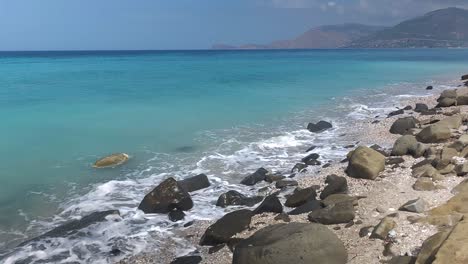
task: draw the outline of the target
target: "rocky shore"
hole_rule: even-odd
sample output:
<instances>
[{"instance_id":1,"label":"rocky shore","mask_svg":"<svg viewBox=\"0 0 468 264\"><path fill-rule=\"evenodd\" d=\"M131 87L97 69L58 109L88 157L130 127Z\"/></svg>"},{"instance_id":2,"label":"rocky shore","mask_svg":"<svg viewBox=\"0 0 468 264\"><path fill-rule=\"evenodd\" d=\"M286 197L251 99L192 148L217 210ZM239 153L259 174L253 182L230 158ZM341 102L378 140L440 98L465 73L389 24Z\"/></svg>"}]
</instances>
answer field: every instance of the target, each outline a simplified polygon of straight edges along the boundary
<instances>
[{"instance_id":1,"label":"rocky shore","mask_svg":"<svg viewBox=\"0 0 468 264\"><path fill-rule=\"evenodd\" d=\"M241 183L252 186L261 181L271 182L262 203L252 206L263 199L258 197L247 197L234 191L222 195L217 202L221 206L251 206L252 210L240 208L215 221L199 221L178 233L192 243L196 250L180 258L155 260L155 256L143 255L125 260L120 263L356 263L468 263L468 256L465 252L468 246L464 215L468 210L468 205L464 205L464 197L468 197L468 181L463 181L468 172L468 137L466 133L468 117L468 87L455 90L444 91L441 95L407 100L408 106L390 113L387 117L360 122L349 130L355 132L356 144L348 146L351 152L341 162L329 164L323 162L318 154L312 151L292 169L291 175L275 175L262 168L245 178ZM308 129L314 134L331 127L327 122L310 123ZM306 172L309 166L321 166L319 174ZM259 195L266 192L260 189Z\"/></svg>"},{"instance_id":2,"label":"rocky shore","mask_svg":"<svg viewBox=\"0 0 468 264\"><path fill-rule=\"evenodd\" d=\"M464 219L468 211L468 181L463 178L468 175L468 99L467 76L463 76L461 85L456 89L443 91L440 95L418 98L410 98L403 102L403 107L391 112L385 117L379 117L354 123L347 134L355 139L355 143L348 146L349 152L340 162L325 161L311 146L288 174L278 174L261 167L244 178L240 183L256 190L257 195L248 195L232 190L222 194L217 201L216 206L229 209L227 214L214 221L198 221L186 223L174 233L175 237L181 237L192 245L192 250L176 255L177 240L170 238L164 242L167 249L158 254L146 253L123 259L118 263L209 263L224 264L303 263L332 264L391 263L395 264L468 263L468 220ZM179 222L194 205L190 193L210 187L210 180L205 174L179 181L168 177L144 197L138 208L145 213L166 214L171 221ZM103 215L96 215L87 218L87 222L78 221L50 231L39 238L73 232L95 221L103 221L108 214L116 215L119 211L110 211ZM310 133L320 133L333 127L332 123L321 121L307 126ZM256 187L263 182L269 183L267 187ZM119 255L119 249L115 249L115 254Z\"/></svg>"}]
</instances>

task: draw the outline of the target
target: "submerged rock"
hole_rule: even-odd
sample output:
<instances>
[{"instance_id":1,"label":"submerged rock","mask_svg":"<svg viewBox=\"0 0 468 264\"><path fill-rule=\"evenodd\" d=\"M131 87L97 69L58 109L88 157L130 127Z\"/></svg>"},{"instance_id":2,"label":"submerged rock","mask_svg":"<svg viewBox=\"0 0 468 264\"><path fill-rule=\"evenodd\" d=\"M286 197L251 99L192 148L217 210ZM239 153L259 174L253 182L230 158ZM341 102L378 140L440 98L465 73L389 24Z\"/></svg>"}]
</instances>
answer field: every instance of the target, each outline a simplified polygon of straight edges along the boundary
<instances>
[{"instance_id":1,"label":"submerged rock","mask_svg":"<svg viewBox=\"0 0 468 264\"><path fill-rule=\"evenodd\" d=\"M279 224L266 227L258 231L250 237L240 242L235 248L233 258L233 264L260 264L283 263L306 264L346 264L348 255L343 243L334 233L324 226L319 224L293 223L287 224Z\"/></svg>"},{"instance_id":2,"label":"submerged rock","mask_svg":"<svg viewBox=\"0 0 468 264\"><path fill-rule=\"evenodd\" d=\"M40 240L44 238L53 237L64 237L75 234L80 230L89 226L96 223L105 221L107 216L112 215L120 215L119 210L108 210L104 211L94 212L90 214L85 216L78 220L73 220L66 223L55 228L50 231L30 240L23 242L18 246L23 246L31 242Z\"/></svg>"},{"instance_id":3,"label":"submerged rock","mask_svg":"<svg viewBox=\"0 0 468 264\"><path fill-rule=\"evenodd\" d=\"M377 177L380 172L384 170L385 166L385 156L374 150L365 146L361 146L356 149L348 154L349 162L346 171L349 176L356 178L370 179L373 180Z\"/></svg>"},{"instance_id":4,"label":"submerged rock","mask_svg":"<svg viewBox=\"0 0 468 264\"><path fill-rule=\"evenodd\" d=\"M238 210L225 215L208 228L205 232L200 241L200 245L205 245L214 246L220 244L227 243L232 236L244 230L249 227L253 215L252 211L248 210Z\"/></svg>"},{"instance_id":5,"label":"submerged rock","mask_svg":"<svg viewBox=\"0 0 468 264\"><path fill-rule=\"evenodd\" d=\"M95 162L93 166L95 168L105 168L114 167L122 164L128 161L129 157L129 155L124 153L116 153L100 159Z\"/></svg>"},{"instance_id":6,"label":"submerged rock","mask_svg":"<svg viewBox=\"0 0 468 264\"><path fill-rule=\"evenodd\" d=\"M328 122L324 121L319 121L319 122L315 124L313 123L309 123L307 127L307 129L311 132L317 133L332 128L332 124Z\"/></svg>"},{"instance_id":7,"label":"submerged rock","mask_svg":"<svg viewBox=\"0 0 468 264\"><path fill-rule=\"evenodd\" d=\"M146 213L168 213L176 209L184 211L191 209L193 206L193 202L188 192L184 190L176 180L172 178L168 178L157 186L151 192L146 195L138 207L141 210Z\"/></svg>"},{"instance_id":8,"label":"submerged rock","mask_svg":"<svg viewBox=\"0 0 468 264\"><path fill-rule=\"evenodd\" d=\"M216 205L224 208L224 207L236 205L252 206L262 201L264 197L258 196L248 197L236 191L232 190L225 193L221 194L217 201Z\"/></svg>"}]
</instances>

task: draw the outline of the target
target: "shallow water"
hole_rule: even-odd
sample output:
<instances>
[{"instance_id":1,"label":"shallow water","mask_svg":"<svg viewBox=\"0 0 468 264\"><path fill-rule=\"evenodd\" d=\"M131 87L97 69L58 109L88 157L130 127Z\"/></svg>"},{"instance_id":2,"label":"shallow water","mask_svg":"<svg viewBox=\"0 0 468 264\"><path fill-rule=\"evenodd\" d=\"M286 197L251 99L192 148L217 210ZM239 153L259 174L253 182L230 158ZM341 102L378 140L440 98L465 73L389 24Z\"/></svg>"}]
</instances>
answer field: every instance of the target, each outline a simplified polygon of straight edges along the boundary
<instances>
[{"instance_id":1,"label":"shallow water","mask_svg":"<svg viewBox=\"0 0 468 264\"><path fill-rule=\"evenodd\" d=\"M168 236L172 225L164 215L145 216L134 209L149 190L166 177L182 178L203 172L210 176L213 186L193 196L196 207L188 213L187 220L218 218L224 211L212 205L218 195L229 188L248 193L250 189L236 185L242 177L262 166L285 174L310 145L318 145L317 151L326 159L338 160L348 151L342 147L353 139L337 136L346 132L346 125L355 120L389 112L397 101L396 95L426 95L425 85L435 85L437 90L467 71L468 50L314 50L310 51L210 51L172 52L116 52L0 53L0 116L2 123L0 138L0 246L0 252L11 252L14 245L50 229L63 222L97 210L120 209L122 217L90 227L86 237L59 239L14 251L7 261L30 257L27 262L53 259L59 262L110 262L109 251L115 246L128 255L155 246L162 237ZM95 170L90 166L98 157L114 152L125 152L131 155L131 161L116 169ZM334 121L335 129L315 136L302 128L310 121L317 121L322 118Z\"/></svg>"}]
</instances>

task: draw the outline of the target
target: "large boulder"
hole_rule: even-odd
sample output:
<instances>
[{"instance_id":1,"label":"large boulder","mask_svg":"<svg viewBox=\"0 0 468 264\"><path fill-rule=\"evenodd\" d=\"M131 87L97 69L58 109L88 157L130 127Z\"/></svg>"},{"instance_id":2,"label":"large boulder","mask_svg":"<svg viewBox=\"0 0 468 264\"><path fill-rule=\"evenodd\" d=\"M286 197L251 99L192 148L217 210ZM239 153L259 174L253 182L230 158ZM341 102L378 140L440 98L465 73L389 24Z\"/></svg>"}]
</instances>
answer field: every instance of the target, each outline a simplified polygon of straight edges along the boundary
<instances>
[{"instance_id":1,"label":"large boulder","mask_svg":"<svg viewBox=\"0 0 468 264\"><path fill-rule=\"evenodd\" d=\"M399 134L403 135L408 134L410 133L411 129L416 128L419 122L416 118L412 117L403 117L405 118L400 118L395 121L392 125L390 129L390 133L395 134Z\"/></svg>"},{"instance_id":2,"label":"large boulder","mask_svg":"<svg viewBox=\"0 0 468 264\"><path fill-rule=\"evenodd\" d=\"M376 178L380 172L384 170L385 166L385 156L378 152L370 148L364 146L360 146L353 151L348 154L349 163L346 171L348 175L355 178L372 179L372 180Z\"/></svg>"},{"instance_id":3,"label":"large boulder","mask_svg":"<svg viewBox=\"0 0 468 264\"><path fill-rule=\"evenodd\" d=\"M143 199L138 207L141 210L146 213L168 213L176 209L184 211L191 209L193 206L193 202L188 192L183 189L177 181L173 178L168 178L160 184L149 193Z\"/></svg>"},{"instance_id":4,"label":"large boulder","mask_svg":"<svg viewBox=\"0 0 468 264\"><path fill-rule=\"evenodd\" d=\"M241 184L249 186L252 186L258 183L259 182L266 180L266 176L269 174L268 170L267 170L263 168L259 168L258 170L244 178L241 182Z\"/></svg>"},{"instance_id":5,"label":"large boulder","mask_svg":"<svg viewBox=\"0 0 468 264\"><path fill-rule=\"evenodd\" d=\"M200 245L205 245L214 246L219 244L226 243L230 240L231 237L249 227L253 215L252 211L248 210L238 210L225 215L208 228L205 232L200 241Z\"/></svg>"},{"instance_id":6,"label":"large boulder","mask_svg":"<svg viewBox=\"0 0 468 264\"><path fill-rule=\"evenodd\" d=\"M195 176L184 179L179 181L179 185L187 192L191 192L199 190L206 188L210 186L210 183L207 176L204 174L200 174Z\"/></svg>"},{"instance_id":7,"label":"large boulder","mask_svg":"<svg viewBox=\"0 0 468 264\"><path fill-rule=\"evenodd\" d=\"M228 206L237 206L241 205L246 206L252 206L262 201L263 197L259 196L248 197L234 190L231 190L227 192L220 195L217 201L216 205L224 208Z\"/></svg>"},{"instance_id":8,"label":"large boulder","mask_svg":"<svg viewBox=\"0 0 468 264\"><path fill-rule=\"evenodd\" d=\"M450 138L452 134L449 127L436 123L425 128L420 132L417 134L416 139L421 142L426 143L436 143L444 141Z\"/></svg>"},{"instance_id":9,"label":"large boulder","mask_svg":"<svg viewBox=\"0 0 468 264\"><path fill-rule=\"evenodd\" d=\"M287 224L279 224L266 227L258 231L250 237L240 242L235 249L232 264L264 264L283 263L306 264L346 264L348 255L343 243L334 233L324 226L319 224L293 223Z\"/></svg>"},{"instance_id":10,"label":"large boulder","mask_svg":"<svg viewBox=\"0 0 468 264\"><path fill-rule=\"evenodd\" d=\"M461 125L463 120L461 116L459 115L453 115L455 116L446 117L435 124L440 125L448 127L450 129L458 129Z\"/></svg>"},{"instance_id":11,"label":"large boulder","mask_svg":"<svg viewBox=\"0 0 468 264\"><path fill-rule=\"evenodd\" d=\"M328 122L322 120L317 123L309 123L307 127L307 129L311 132L316 133L321 132L328 129L332 128L332 124Z\"/></svg>"},{"instance_id":12,"label":"large boulder","mask_svg":"<svg viewBox=\"0 0 468 264\"><path fill-rule=\"evenodd\" d=\"M128 161L129 157L129 155L125 153L116 153L100 159L95 162L93 166L95 168L105 168L114 167L122 164Z\"/></svg>"},{"instance_id":13,"label":"large boulder","mask_svg":"<svg viewBox=\"0 0 468 264\"><path fill-rule=\"evenodd\" d=\"M414 111L417 112L423 112L429 110L428 106L426 104L420 103L416 103Z\"/></svg>"}]
</instances>

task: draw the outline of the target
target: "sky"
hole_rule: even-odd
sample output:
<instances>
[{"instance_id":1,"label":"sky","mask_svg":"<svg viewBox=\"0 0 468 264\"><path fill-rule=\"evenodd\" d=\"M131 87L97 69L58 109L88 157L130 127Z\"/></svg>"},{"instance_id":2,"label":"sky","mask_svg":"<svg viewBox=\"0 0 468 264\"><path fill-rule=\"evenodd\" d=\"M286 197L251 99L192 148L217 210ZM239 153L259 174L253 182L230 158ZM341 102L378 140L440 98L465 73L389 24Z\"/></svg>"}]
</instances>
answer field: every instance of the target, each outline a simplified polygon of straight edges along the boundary
<instances>
[{"instance_id":1,"label":"sky","mask_svg":"<svg viewBox=\"0 0 468 264\"><path fill-rule=\"evenodd\" d=\"M203 49L210 48L212 44L223 43L238 45L248 43L268 43L275 40L292 38L313 27L329 24L352 23L359 23L377 25L393 25L405 19L421 15L429 11L452 6L468 8L468 0L0 0L0 50L117 50L130 49L134 50L145 49Z\"/></svg>"}]
</instances>

